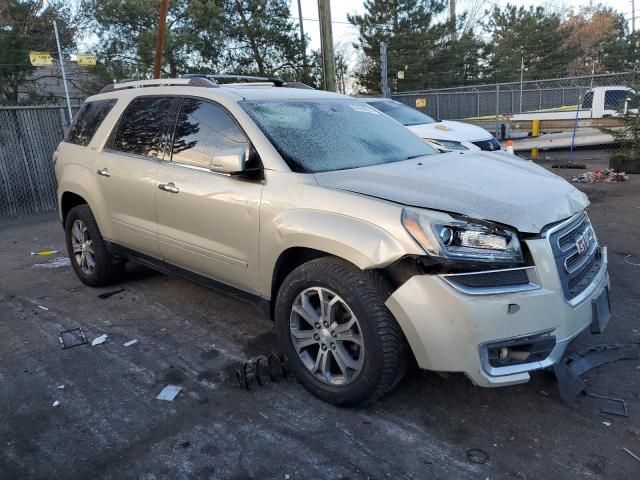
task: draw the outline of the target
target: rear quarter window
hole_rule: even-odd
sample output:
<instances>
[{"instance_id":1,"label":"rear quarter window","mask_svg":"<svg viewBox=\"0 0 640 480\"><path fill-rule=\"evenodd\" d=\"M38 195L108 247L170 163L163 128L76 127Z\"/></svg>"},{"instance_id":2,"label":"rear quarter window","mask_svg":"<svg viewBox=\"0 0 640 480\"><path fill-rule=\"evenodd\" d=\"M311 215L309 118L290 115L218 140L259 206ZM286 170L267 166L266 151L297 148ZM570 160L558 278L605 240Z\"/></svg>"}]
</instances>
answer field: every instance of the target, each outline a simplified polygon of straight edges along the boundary
<instances>
[{"instance_id":1,"label":"rear quarter window","mask_svg":"<svg viewBox=\"0 0 640 480\"><path fill-rule=\"evenodd\" d=\"M109 99L105 100L100 100L84 103L78 112L72 124L69 129L65 138L67 142L83 146L87 146L90 142L101 124L116 103L116 99Z\"/></svg>"},{"instance_id":2,"label":"rear quarter window","mask_svg":"<svg viewBox=\"0 0 640 480\"><path fill-rule=\"evenodd\" d=\"M163 148L163 134L166 129L166 123L173 103L176 99L172 97L146 96L134 99L126 108L119 121L114 134L111 148L116 151L155 158L161 157Z\"/></svg>"}]
</instances>

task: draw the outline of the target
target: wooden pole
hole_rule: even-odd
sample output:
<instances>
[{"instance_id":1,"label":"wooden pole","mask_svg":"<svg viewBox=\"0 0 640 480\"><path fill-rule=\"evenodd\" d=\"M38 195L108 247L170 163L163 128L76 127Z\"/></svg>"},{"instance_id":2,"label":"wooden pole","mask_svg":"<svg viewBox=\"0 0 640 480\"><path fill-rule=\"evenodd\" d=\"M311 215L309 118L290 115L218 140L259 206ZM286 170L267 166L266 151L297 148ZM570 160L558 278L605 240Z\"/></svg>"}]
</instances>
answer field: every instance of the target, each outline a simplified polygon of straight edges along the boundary
<instances>
[{"instance_id":1,"label":"wooden pole","mask_svg":"<svg viewBox=\"0 0 640 480\"><path fill-rule=\"evenodd\" d=\"M157 37L155 57L153 71L153 78L156 79L160 78L160 74L162 62L164 44L164 40L166 24L166 19L168 11L168 0L161 0L159 15L159 19Z\"/></svg>"},{"instance_id":2,"label":"wooden pole","mask_svg":"<svg viewBox=\"0 0 640 480\"><path fill-rule=\"evenodd\" d=\"M336 88L335 63L333 46L332 29L330 5L330 0L318 0L318 8L320 24L321 48L323 63L324 82L325 90L335 92Z\"/></svg>"},{"instance_id":3,"label":"wooden pole","mask_svg":"<svg viewBox=\"0 0 640 480\"><path fill-rule=\"evenodd\" d=\"M306 51L306 43L303 24L303 17L301 7L301 0L297 0L298 9L299 17L299 24L301 48L302 59L303 63L303 71L302 78L303 82L308 81L308 69Z\"/></svg>"},{"instance_id":4,"label":"wooden pole","mask_svg":"<svg viewBox=\"0 0 640 480\"><path fill-rule=\"evenodd\" d=\"M453 44L457 41L457 37L456 14L456 0L450 0L450 10L451 32L451 40Z\"/></svg>"}]
</instances>

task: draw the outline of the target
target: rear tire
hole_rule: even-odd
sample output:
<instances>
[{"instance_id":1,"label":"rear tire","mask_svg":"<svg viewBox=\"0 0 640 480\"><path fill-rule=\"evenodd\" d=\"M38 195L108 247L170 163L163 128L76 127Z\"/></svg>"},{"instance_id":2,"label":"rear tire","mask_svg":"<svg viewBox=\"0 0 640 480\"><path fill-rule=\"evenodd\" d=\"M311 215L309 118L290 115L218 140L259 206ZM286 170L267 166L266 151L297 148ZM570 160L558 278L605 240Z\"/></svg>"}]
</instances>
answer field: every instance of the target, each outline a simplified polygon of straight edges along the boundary
<instances>
[{"instance_id":1,"label":"rear tire","mask_svg":"<svg viewBox=\"0 0 640 480\"><path fill-rule=\"evenodd\" d=\"M124 262L114 257L109 254L93 214L89 206L85 204L74 207L70 210L65 220L65 233L67 250L73 269L80 280L87 285L94 287L105 286L118 281L122 278L124 270Z\"/></svg>"},{"instance_id":2,"label":"rear tire","mask_svg":"<svg viewBox=\"0 0 640 480\"><path fill-rule=\"evenodd\" d=\"M407 368L408 347L400 327L384 303L392 291L384 278L374 271L362 271L344 260L333 257L324 257L302 264L288 275L278 293L275 308L276 329L281 350L287 355L291 369L300 382L314 395L332 404L343 406L357 406L374 401L389 391L400 381Z\"/></svg>"}]
</instances>

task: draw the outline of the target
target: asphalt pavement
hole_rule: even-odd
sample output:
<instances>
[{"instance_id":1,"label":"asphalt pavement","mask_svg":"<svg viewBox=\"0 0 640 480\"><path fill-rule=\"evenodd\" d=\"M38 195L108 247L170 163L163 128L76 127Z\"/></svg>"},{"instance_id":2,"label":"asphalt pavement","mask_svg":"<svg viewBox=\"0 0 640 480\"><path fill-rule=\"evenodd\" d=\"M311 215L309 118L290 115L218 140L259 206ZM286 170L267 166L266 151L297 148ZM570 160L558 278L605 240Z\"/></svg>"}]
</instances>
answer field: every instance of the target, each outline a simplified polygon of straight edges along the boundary
<instances>
[{"instance_id":1,"label":"asphalt pavement","mask_svg":"<svg viewBox=\"0 0 640 480\"><path fill-rule=\"evenodd\" d=\"M355 409L337 408L314 398L291 377L249 390L239 388L233 373L247 359L276 350L273 326L254 306L216 292L130 264L125 282L115 287L95 289L82 285L65 261L63 232L55 213L0 220L0 479L167 479L436 479L467 478L513 479L638 478L640 463L622 449L626 448L640 457L640 361L619 361L591 371L585 378L596 392L626 399L630 414L628 418L601 413L597 401L582 397L574 410L560 401L552 372L535 372L530 383L501 389L478 389L462 375L425 372L413 369L394 391L369 407ZM591 198L590 216L601 242L609 247L613 319L604 335L582 334L570 347L573 352L595 344L640 342L640 174L627 183L579 185ZM59 331L82 327L88 341L107 333L104 344L63 349L58 340ZM168 383L184 388L172 402L155 399ZM102 300L98 295L120 289L125 290ZM45 256L29 254L45 250L60 252ZM561 170L564 177L579 172Z\"/></svg>"}]
</instances>

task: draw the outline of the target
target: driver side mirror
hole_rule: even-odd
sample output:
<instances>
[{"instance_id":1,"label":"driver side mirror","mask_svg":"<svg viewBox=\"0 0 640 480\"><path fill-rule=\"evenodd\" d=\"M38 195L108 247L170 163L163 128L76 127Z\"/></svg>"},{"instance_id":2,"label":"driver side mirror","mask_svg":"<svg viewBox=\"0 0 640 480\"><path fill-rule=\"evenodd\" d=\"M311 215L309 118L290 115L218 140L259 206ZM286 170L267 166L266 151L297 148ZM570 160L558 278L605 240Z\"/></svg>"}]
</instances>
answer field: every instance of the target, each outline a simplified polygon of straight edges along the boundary
<instances>
[{"instance_id":1,"label":"driver side mirror","mask_svg":"<svg viewBox=\"0 0 640 480\"><path fill-rule=\"evenodd\" d=\"M249 145L244 145L242 146L234 147L216 152L210 162L209 169L213 172L231 175L241 174L245 169L246 162L249 156Z\"/></svg>"}]
</instances>

